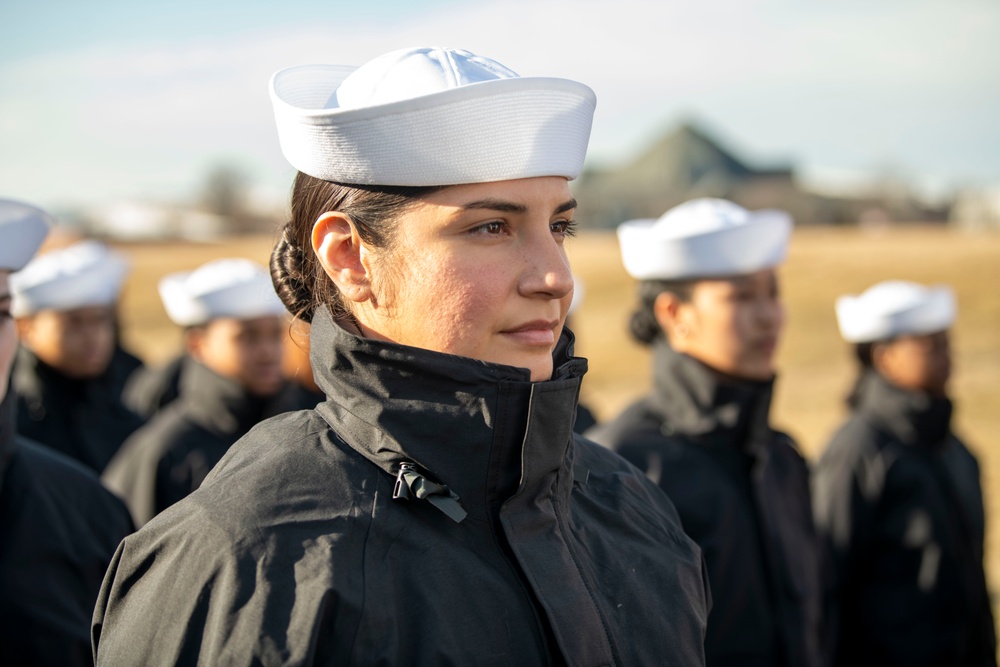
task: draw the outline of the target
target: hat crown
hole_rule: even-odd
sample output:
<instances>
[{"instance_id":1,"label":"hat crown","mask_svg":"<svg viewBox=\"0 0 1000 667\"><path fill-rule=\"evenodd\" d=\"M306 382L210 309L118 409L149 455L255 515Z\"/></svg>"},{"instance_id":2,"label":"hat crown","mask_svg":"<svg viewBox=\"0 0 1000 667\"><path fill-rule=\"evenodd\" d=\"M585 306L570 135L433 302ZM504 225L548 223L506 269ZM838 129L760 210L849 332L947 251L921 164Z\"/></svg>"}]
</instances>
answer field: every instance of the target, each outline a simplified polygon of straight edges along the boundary
<instances>
[{"instance_id":1,"label":"hat crown","mask_svg":"<svg viewBox=\"0 0 1000 667\"><path fill-rule=\"evenodd\" d=\"M869 309L874 312L887 313L904 311L922 304L928 297L929 290L925 286L912 282L911 281L885 281L871 287L858 298Z\"/></svg>"},{"instance_id":2,"label":"hat crown","mask_svg":"<svg viewBox=\"0 0 1000 667\"><path fill-rule=\"evenodd\" d=\"M518 77L516 73L492 59L476 55L466 50L433 47L398 50L382 55L361 66L345 79L334 95L335 104L329 105L345 109L359 108L395 102L485 81Z\"/></svg>"},{"instance_id":3,"label":"hat crown","mask_svg":"<svg viewBox=\"0 0 1000 667\"><path fill-rule=\"evenodd\" d=\"M208 262L185 276L184 281L187 285L192 295L204 294L236 285L255 282L265 282L270 286L270 276L263 267L250 260L235 258L227 258Z\"/></svg>"},{"instance_id":4,"label":"hat crown","mask_svg":"<svg viewBox=\"0 0 1000 667\"><path fill-rule=\"evenodd\" d=\"M747 209L727 200L712 198L699 198L681 204L669 210L657 220L655 225L662 238L677 238L696 235L747 224L751 221L752 215Z\"/></svg>"}]
</instances>

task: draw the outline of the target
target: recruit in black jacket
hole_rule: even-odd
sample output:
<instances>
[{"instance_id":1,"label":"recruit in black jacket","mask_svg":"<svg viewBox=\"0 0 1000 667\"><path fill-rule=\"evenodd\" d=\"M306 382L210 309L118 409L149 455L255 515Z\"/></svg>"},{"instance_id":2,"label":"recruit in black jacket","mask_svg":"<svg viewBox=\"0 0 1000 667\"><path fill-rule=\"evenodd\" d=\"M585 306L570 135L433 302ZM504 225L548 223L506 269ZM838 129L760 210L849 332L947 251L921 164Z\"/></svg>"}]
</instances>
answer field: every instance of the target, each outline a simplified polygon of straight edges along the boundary
<instances>
[{"instance_id":1,"label":"recruit in black jacket","mask_svg":"<svg viewBox=\"0 0 1000 667\"><path fill-rule=\"evenodd\" d=\"M997 665L994 626L983 569L984 513L977 461L950 430L951 401L897 388L872 371L860 383L851 417L833 437L817 466L814 483L817 523L835 555L835 576L838 624L837 665L856 667L980 667Z\"/></svg>"},{"instance_id":2,"label":"recruit in black jacket","mask_svg":"<svg viewBox=\"0 0 1000 667\"><path fill-rule=\"evenodd\" d=\"M719 375L691 357L676 353L662 340L654 346L654 393L630 407L615 420L586 434L618 452L657 482L675 504L685 531L701 546L707 565L713 600L705 646L707 666L811 667L825 664L823 645L821 559L811 515L807 467L790 438L771 429L767 422L773 384L740 381Z\"/></svg>"},{"instance_id":3,"label":"recruit in black jacket","mask_svg":"<svg viewBox=\"0 0 1000 667\"><path fill-rule=\"evenodd\" d=\"M95 658L102 665L164 664L485 665L520 667L527 665L701 665L708 598L700 550L682 531L670 500L623 459L571 433L585 360L570 357L569 334L565 332L551 381L531 383L528 371L353 336L339 327L324 309L312 320L312 363L317 380L329 398L314 410L292 412L263 422L231 448L198 491L158 516L120 546L99 599L94 624Z\"/></svg>"},{"instance_id":4,"label":"recruit in black jacket","mask_svg":"<svg viewBox=\"0 0 1000 667\"><path fill-rule=\"evenodd\" d=\"M69 667L92 664L90 641L90 620L104 574L121 539L131 532L132 526L127 510L121 502L101 486L94 472L58 453L14 435L14 397L10 392L0 407L0 665Z\"/></svg>"},{"instance_id":5,"label":"recruit in black jacket","mask_svg":"<svg viewBox=\"0 0 1000 667\"><path fill-rule=\"evenodd\" d=\"M137 525L141 526L157 514L197 489L210 471L234 443L255 425L275 412L277 397L252 396L238 381L221 376L190 357L185 357L180 380L180 395L127 440L108 465L102 476L106 485L125 500Z\"/></svg>"},{"instance_id":6,"label":"recruit in black jacket","mask_svg":"<svg viewBox=\"0 0 1000 667\"><path fill-rule=\"evenodd\" d=\"M121 397L122 380L118 368L111 368L102 376L89 379L76 379L68 377L43 362L23 345L18 352L11 381L11 390L17 394L18 407L17 432L29 439L51 448L81 463L100 474L126 439L144 423L144 419L124 406Z\"/></svg>"}]
</instances>

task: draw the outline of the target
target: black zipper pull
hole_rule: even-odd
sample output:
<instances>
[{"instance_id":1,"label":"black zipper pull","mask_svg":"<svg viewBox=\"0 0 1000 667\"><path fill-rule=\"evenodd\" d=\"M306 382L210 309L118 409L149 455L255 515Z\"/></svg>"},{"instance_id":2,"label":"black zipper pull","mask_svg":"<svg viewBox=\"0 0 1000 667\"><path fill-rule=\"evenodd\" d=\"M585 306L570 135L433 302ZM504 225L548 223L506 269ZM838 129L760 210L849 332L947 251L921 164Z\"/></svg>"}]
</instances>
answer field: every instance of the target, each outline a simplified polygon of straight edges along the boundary
<instances>
[{"instance_id":1,"label":"black zipper pull","mask_svg":"<svg viewBox=\"0 0 1000 667\"><path fill-rule=\"evenodd\" d=\"M466 517L467 513L461 505L459 496L446 486L431 481L417 471L416 463L411 462L401 462L393 492L393 500L410 500L414 498L428 501L458 524Z\"/></svg>"},{"instance_id":2,"label":"black zipper pull","mask_svg":"<svg viewBox=\"0 0 1000 667\"><path fill-rule=\"evenodd\" d=\"M393 499L411 500L411 495L409 486L405 479L405 475L409 473L415 473L415 465L410 462L402 462L399 467L393 493Z\"/></svg>"}]
</instances>

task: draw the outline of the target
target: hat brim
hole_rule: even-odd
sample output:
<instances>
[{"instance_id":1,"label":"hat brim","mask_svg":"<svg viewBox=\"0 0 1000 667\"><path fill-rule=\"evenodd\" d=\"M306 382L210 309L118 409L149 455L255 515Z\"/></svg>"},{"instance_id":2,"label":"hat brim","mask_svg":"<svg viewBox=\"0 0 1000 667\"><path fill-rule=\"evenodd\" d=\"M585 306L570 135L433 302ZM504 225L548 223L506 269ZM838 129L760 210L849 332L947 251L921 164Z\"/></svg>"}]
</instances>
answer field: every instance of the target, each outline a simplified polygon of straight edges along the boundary
<instances>
[{"instance_id":1,"label":"hat brim","mask_svg":"<svg viewBox=\"0 0 1000 667\"><path fill-rule=\"evenodd\" d=\"M349 184L402 186L431 186L498 181L541 176L577 177L581 171L588 144L596 98L592 90L583 84L559 78L521 77L483 81L414 98L360 108L342 109L335 106L335 90L355 68L330 65L305 65L280 71L271 78L270 88L282 152L296 169L319 179Z\"/></svg>"},{"instance_id":2,"label":"hat brim","mask_svg":"<svg viewBox=\"0 0 1000 667\"><path fill-rule=\"evenodd\" d=\"M669 237L659 232L655 224L657 219L642 219L625 222L618 227L618 236L624 265L630 275L639 280L680 280L744 275L776 266L784 261L792 228L791 216L781 211L766 210L752 213L751 220L746 224L731 226L682 237Z\"/></svg>"},{"instance_id":3,"label":"hat brim","mask_svg":"<svg viewBox=\"0 0 1000 667\"><path fill-rule=\"evenodd\" d=\"M35 254L41 246L53 224L52 218L42 210L26 203L12 200L0 200L0 271L9 271L13 272L21 270Z\"/></svg>"}]
</instances>

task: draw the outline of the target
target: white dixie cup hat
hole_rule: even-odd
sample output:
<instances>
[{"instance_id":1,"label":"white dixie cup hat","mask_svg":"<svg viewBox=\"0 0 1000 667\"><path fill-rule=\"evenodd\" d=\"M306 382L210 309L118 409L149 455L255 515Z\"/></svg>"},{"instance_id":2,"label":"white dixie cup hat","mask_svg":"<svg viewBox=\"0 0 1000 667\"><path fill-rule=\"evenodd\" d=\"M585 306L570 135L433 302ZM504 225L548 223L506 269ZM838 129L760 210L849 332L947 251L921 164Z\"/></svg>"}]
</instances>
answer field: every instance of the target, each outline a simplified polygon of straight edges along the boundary
<instances>
[{"instance_id":1,"label":"white dixie cup hat","mask_svg":"<svg viewBox=\"0 0 1000 667\"><path fill-rule=\"evenodd\" d=\"M270 276L263 266L246 259L219 259L205 264L193 271L170 274L159 282L158 289L167 314L174 323L183 327L204 325L216 318L254 319L259 317L283 315L287 310L275 292Z\"/></svg>"},{"instance_id":2,"label":"white dixie cup hat","mask_svg":"<svg viewBox=\"0 0 1000 667\"><path fill-rule=\"evenodd\" d=\"M0 199L0 270L9 271L17 271L22 269L39 249L53 224L52 218L42 210L29 204L14 200Z\"/></svg>"},{"instance_id":3,"label":"white dixie cup hat","mask_svg":"<svg viewBox=\"0 0 1000 667\"><path fill-rule=\"evenodd\" d=\"M947 286L926 287L917 283L906 281L886 281L874 285L858 296L844 295L836 300L836 311L839 329L844 340L851 343L862 343L888 340L901 335L921 335L946 330L953 324L957 314L957 306L953 291Z\"/></svg>"},{"instance_id":4,"label":"white dixie cup hat","mask_svg":"<svg viewBox=\"0 0 1000 667\"><path fill-rule=\"evenodd\" d=\"M630 275L639 280L676 280L740 275L775 266L784 261L792 228L792 218L784 211L772 210L750 211L724 199L701 198L689 201L669 210L657 219L639 219L622 223L617 230L624 266Z\"/></svg>"},{"instance_id":5,"label":"white dixie cup hat","mask_svg":"<svg viewBox=\"0 0 1000 667\"><path fill-rule=\"evenodd\" d=\"M88 239L67 247L40 255L25 266L23 270L11 276L11 290L14 298L12 312L15 317L28 316L43 310L65 311L92 306L110 306L116 302L129 269L128 261L121 255L102 243Z\"/></svg>"},{"instance_id":6,"label":"white dixie cup hat","mask_svg":"<svg viewBox=\"0 0 1000 667\"><path fill-rule=\"evenodd\" d=\"M405 49L385 54L358 68L336 65L302 65L278 71L271 79L270 89L281 148L287 160L298 170L319 179L348 184L396 186L440 186L545 176L577 177L581 171L589 139L596 100L593 90L578 82L558 78L522 77L495 61L463 50L431 47Z\"/></svg>"}]
</instances>

